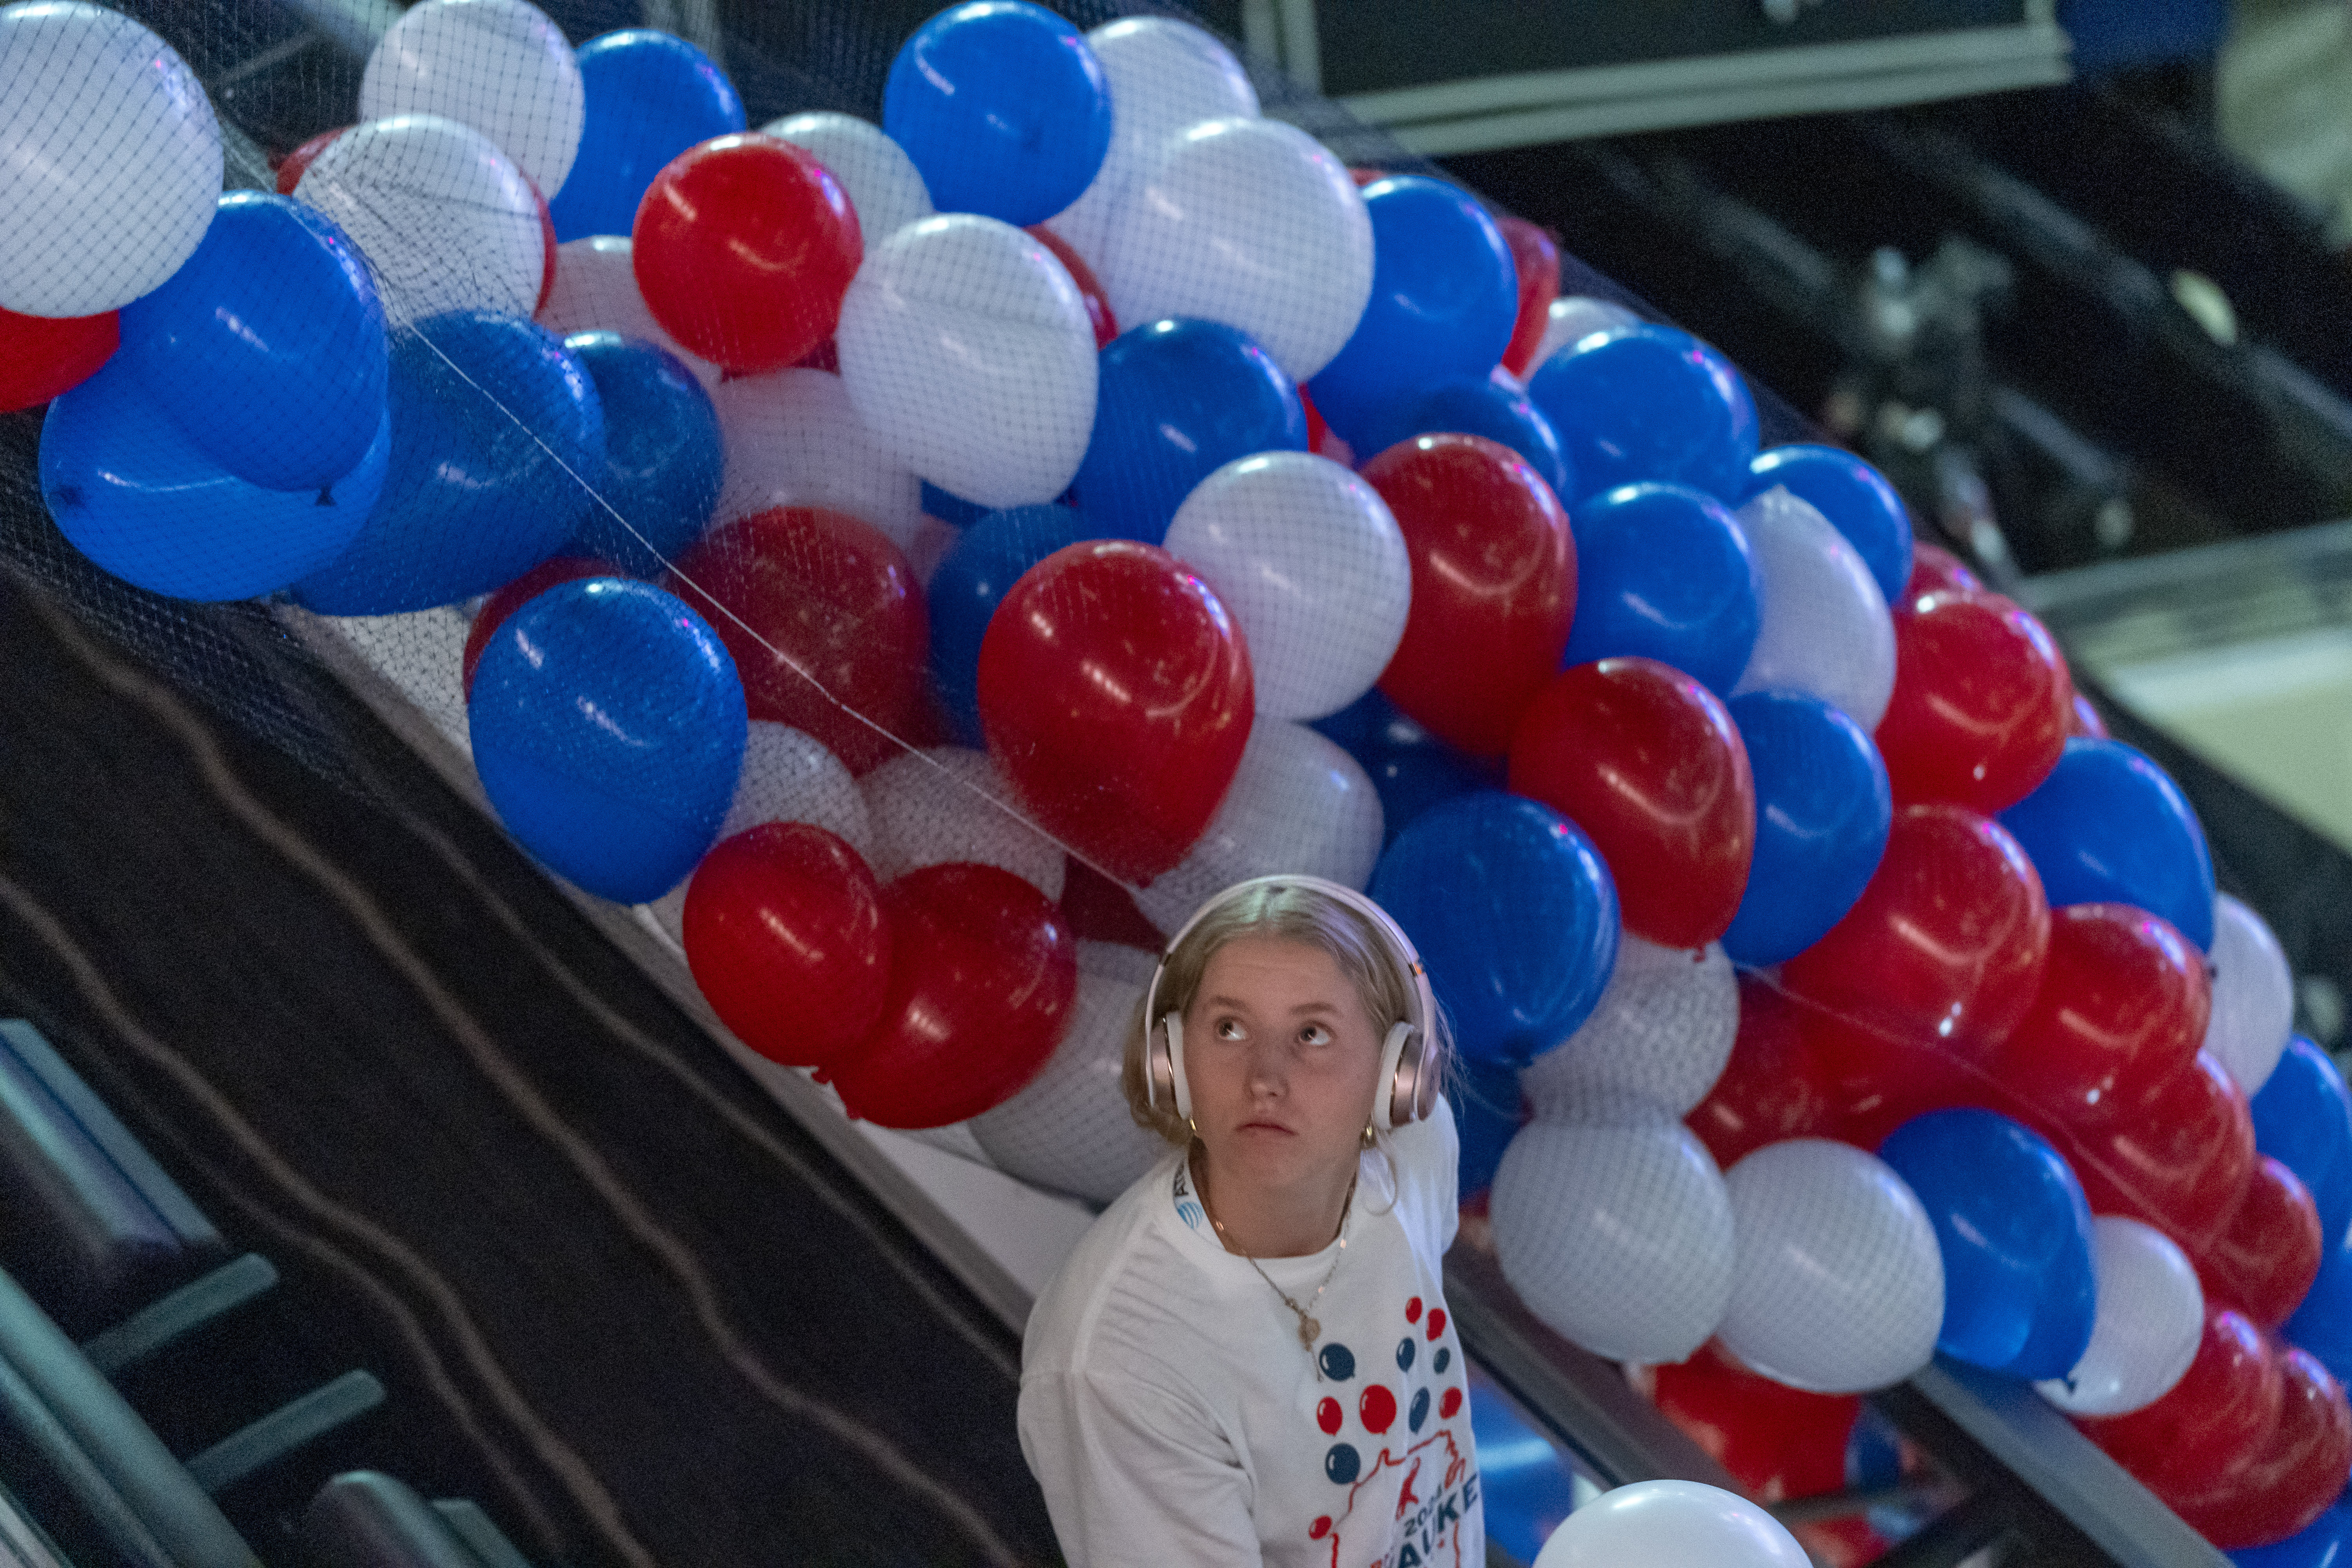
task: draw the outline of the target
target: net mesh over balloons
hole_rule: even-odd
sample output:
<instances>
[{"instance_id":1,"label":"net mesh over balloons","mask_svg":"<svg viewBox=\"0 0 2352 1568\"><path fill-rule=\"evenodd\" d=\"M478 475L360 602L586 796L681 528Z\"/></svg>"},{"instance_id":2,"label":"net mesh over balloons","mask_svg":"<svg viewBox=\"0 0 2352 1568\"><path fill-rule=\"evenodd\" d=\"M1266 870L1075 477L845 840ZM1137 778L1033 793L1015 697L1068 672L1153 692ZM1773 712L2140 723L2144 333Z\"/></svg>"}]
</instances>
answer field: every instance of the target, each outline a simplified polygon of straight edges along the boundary
<instances>
[{"instance_id":1,"label":"net mesh over balloons","mask_svg":"<svg viewBox=\"0 0 2352 1568\"><path fill-rule=\"evenodd\" d=\"M1041 12L978 87L1083 152L1089 113L1106 128L1094 167L1004 174L1003 153L892 72L929 9L762 8L691 39L622 26L583 6L435 0L380 36L315 33L263 8L16 6L0 47L13 140L64 157L11 198L7 310L58 321L104 318L124 344L71 385L8 383L9 566L307 763L364 795L374 736L333 686L388 692L473 763L492 810L540 861L687 944L691 876L703 852L766 822L801 823L836 837L883 889L928 868L986 865L1035 892L1045 969L1074 963L1081 938L1147 944L1232 880L1288 868L1365 886L1385 837L1382 797L1362 762L1311 725L1367 696L1402 637L1411 569L1396 521L1340 447L1310 452L1305 385L1346 342L1370 287L1369 226L1346 159L1422 166L1193 26L1100 8L1065 22ZM1174 142L1193 149L1185 187L1214 209L1156 239L1129 213ZM1071 1117L1075 1142L1125 1144L1114 1082L1098 1072ZM1027 1068L1039 1075L1106 984L1086 968L1077 1001L1042 1024ZM1055 71L1056 27L1095 53L1095 110ZM1256 229L1271 250L1264 277L1232 272L1218 240ZM1190 388L1185 428L1150 429L1153 398ZM1120 334L1137 350L1112 395L1098 369ZM1124 410L1117 441L1090 455L1097 405ZM1286 225L1261 211L1286 190L1314 196ZM940 70L972 56L950 32L930 39Z\"/></svg>"},{"instance_id":2,"label":"net mesh over balloons","mask_svg":"<svg viewBox=\"0 0 2352 1568\"><path fill-rule=\"evenodd\" d=\"M744 1040L834 1080L856 1112L918 1131L961 1122L992 1163L1026 1182L1103 1203L1157 1152L1127 1117L1116 1067L1150 952L1209 894L1248 875L1290 870L1368 887L1383 859L1450 868L1419 917L1481 933L1544 910L1541 950L1461 937L1438 984L1477 1080L1506 1268L1548 1321L1618 1355L1669 1359L1761 1310L1733 1244L1742 1157L1792 1138L1875 1142L1929 1104L1981 1100L2048 1135L2105 1212L2139 1216L2252 1299L2260 1248L2231 1227L2252 1183L2292 1221L2292 1190L2257 1168L2244 1104L2280 1059L2284 1001L2276 947L2203 882L2089 886L2038 779L2139 775L2065 739L2063 667L2031 616L1961 585L1926 605L1899 574L1908 531L1828 455L1735 472L1721 458L1804 440L1801 419L1568 257L1534 298L1504 221L1349 116L1165 18L999 10L959 34L924 6L721 8L719 27L686 39L582 5L429 0L383 37L316 35L266 7L38 5L0 11L0 136L45 152L0 218L0 310L39 320L40 363L0 355L0 518L10 568L289 752L363 793L375 738L334 684L380 682L474 764L488 802L529 852L587 893L645 909ZM2147 1131L2018 1095L2004 1041L2042 1028L2034 965L2074 942L2082 973L2187 973L2126 919L2026 961L2031 927L2101 900L2148 912L2221 967L2147 1102L2221 1152L2195 1163ZM1753 820L1748 840L1664 878L1667 829L1612 809L1592 759L1663 734L1710 764L1677 774L1688 821ZM1985 699L2008 747L1977 795L1901 659L1918 647L2021 672ZM1986 911L1972 983L1876 962L1917 890L1957 876ZM1716 424L1633 449L1578 412L1657 396L1706 400ZM1561 1239L1619 1215L1692 1246L1632 1250L1611 1282ZM1640 514L1715 574L1659 583L1601 521ZM1444 533L1465 496L1504 520L1480 558ZM1447 329L1418 341L1381 303L1412 292ZM778 990L825 1000L821 1023L765 1006ZM1612 669L1558 687L1563 658ZM965 1031L934 1050L914 1016Z\"/></svg>"}]
</instances>

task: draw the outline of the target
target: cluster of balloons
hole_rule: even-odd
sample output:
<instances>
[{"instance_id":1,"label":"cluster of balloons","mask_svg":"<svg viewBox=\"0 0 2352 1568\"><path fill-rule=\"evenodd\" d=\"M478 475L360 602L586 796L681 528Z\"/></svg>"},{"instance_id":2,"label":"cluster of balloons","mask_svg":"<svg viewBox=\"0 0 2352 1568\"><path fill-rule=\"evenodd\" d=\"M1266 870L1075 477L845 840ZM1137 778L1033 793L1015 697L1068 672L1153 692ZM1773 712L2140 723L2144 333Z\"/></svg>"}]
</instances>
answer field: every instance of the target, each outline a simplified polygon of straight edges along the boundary
<instances>
[{"instance_id":1,"label":"cluster of balloons","mask_svg":"<svg viewBox=\"0 0 2352 1568\"><path fill-rule=\"evenodd\" d=\"M520 843L587 891L656 907L718 1016L751 1048L830 1080L853 1113L905 1129L961 1123L1013 1175L1107 1202L1154 1157L1118 1100L1123 1037L1155 945L1213 891L1249 875L1294 870L1370 889L1416 940L1463 1049L1464 1193L1486 1190L1503 1271L1538 1315L1581 1345L1636 1363L1687 1360L1832 1402L1906 1377L1937 1352L2033 1382L2218 1542L2253 1546L2313 1526L2352 1469L2352 1104L2322 1056L2289 1039L2291 976L2269 931L2216 888L2196 817L2160 769L2104 734L2041 624L1912 534L1903 503L1866 463L1817 445L1764 449L1748 388L1715 350L1605 301L1561 298L1551 242L1438 179L1344 167L1303 131L1263 117L1245 73L1212 37L1164 17L1077 29L1022 0L944 10L899 50L876 121L821 111L751 129L723 72L679 39L627 30L574 49L527 0L424 0L370 58L353 118L287 155L276 194L220 194L219 133L197 83L153 34L79 0L0 9L0 85L47 107L0 130L0 394L49 405L40 479L58 526L100 564L154 592L205 599L280 593L319 615L375 616L482 601L459 668L484 792Z\"/></svg>"}]
</instances>

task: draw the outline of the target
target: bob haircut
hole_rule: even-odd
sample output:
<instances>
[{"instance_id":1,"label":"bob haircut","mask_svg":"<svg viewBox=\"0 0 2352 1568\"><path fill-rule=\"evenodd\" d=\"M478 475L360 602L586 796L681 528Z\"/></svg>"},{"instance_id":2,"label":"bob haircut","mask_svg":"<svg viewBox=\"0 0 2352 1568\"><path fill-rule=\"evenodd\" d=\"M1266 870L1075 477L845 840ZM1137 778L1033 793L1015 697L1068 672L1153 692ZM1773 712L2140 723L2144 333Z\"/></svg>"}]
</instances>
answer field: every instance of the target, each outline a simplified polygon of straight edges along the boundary
<instances>
[{"instance_id":1,"label":"bob haircut","mask_svg":"<svg viewBox=\"0 0 2352 1568\"><path fill-rule=\"evenodd\" d=\"M1412 1016L1412 979L1393 943L1363 913L1315 887L1268 883L1220 895L1211 910L1164 958L1156 1005L1159 1014L1189 1013L1212 957L1227 943L1244 937L1296 942L1326 952L1347 978L1373 1026L1375 1038L1384 1038L1393 1025ZM1134 1122L1177 1148L1189 1147L1193 1132L1172 1104L1154 1109L1150 1102L1146 1070L1146 1031L1158 1024L1143 1016L1150 1004L1149 989L1136 1005L1125 1046L1120 1084ZM1448 1085L1453 1063L1452 1038L1442 1012L1433 1007L1424 1071L1433 1073L1441 1087Z\"/></svg>"}]
</instances>

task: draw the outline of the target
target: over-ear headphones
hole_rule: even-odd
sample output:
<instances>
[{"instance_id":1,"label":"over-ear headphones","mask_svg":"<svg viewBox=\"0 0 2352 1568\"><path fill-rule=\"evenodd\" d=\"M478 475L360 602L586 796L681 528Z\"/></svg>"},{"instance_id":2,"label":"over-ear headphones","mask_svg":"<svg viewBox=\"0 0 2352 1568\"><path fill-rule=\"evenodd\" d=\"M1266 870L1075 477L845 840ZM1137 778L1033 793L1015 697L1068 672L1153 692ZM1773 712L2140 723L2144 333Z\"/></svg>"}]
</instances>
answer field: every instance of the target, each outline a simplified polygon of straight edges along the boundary
<instances>
[{"instance_id":1,"label":"over-ear headphones","mask_svg":"<svg viewBox=\"0 0 2352 1568\"><path fill-rule=\"evenodd\" d=\"M1194 1112L1185 1074L1181 1016L1174 1011L1157 1018L1157 995L1170 959L1201 921L1250 889L1262 887L1295 887L1311 889L1351 909L1364 918L1410 980L1410 1016L1394 1024L1384 1039L1370 1123L1379 1131L1391 1131L1430 1115L1440 1088L1429 1045L1435 1005L1425 970L1414 946L1393 919L1370 898L1345 886L1312 876L1279 874L1248 879L1229 888L1202 907L1170 940L1151 977L1146 998L1146 1080L1150 1102L1155 1110L1170 1107L1189 1121Z\"/></svg>"}]
</instances>

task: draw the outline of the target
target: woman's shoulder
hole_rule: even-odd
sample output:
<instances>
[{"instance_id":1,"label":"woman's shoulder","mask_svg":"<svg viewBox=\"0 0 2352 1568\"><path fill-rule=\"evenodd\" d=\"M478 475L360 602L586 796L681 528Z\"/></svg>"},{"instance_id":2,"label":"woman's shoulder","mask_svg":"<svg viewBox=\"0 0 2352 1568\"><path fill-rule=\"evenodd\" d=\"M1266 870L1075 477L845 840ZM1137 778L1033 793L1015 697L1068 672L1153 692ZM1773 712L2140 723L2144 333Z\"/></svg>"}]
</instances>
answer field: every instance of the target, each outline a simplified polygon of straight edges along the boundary
<instances>
[{"instance_id":1,"label":"woman's shoulder","mask_svg":"<svg viewBox=\"0 0 2352 1568\"><path fill-rule=\"evenodd\" d=\"M1089 1227L1034 1306L1024 1337L1024 1373L1079 1372L1097 1358L1097 1344L1108 1338L1123 1355L1126 1342L1171 1310L1169 1295L1172 1260L1158 1223L1159 1206L1174 1203L1171 1186L1178 1158L1172 1152L1117 1199Z\"/></svg>"},{"instance_id":2,"label":"woman's shoulder","mask_svg":"<svg viewBox=\"0 0 2352 1568\"><path fill-rule=\"evenodd\" d=\"M1430 1117L1399 1129L1388 1135L1388 1147L1394 1172L1395 1206L1400 1219L1429 1247L1433 1257L1441 1256L1452 1242L1457 1219L1459 1142L1452 1108L1441 1092Z\"/></svg>"}]
</instances>

